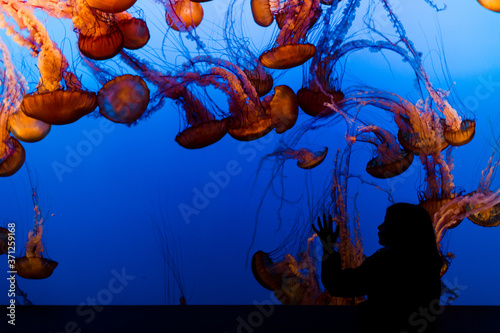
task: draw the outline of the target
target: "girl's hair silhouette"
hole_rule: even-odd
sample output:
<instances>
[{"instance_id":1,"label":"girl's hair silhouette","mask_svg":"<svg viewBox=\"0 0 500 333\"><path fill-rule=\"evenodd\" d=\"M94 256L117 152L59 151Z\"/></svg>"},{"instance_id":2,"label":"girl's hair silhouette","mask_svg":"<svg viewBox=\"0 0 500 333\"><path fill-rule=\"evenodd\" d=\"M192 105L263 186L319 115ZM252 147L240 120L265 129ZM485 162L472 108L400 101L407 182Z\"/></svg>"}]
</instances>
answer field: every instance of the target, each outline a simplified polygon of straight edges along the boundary
<instances>
[{"instance_id":1,"label":"girl's hair silhouette","mask_svg":"<svg viewBox=\"0 0 500 333\"><path fill-rule=\"evenodd\" d=\"M442 262L437 246L431 218L423 207L406 203L397 203L387 209L384 222L379 226L379 242L383 247L363 262L358 268L342 270L339 253L324 253L322 268L322 282L332 296L349 297L367 295L367 300L359 305L359 327L362 332L382 331L386 333L395 332L431 332L436 316L431 313L438 311L441 291L440 273ZM322 241L337 236L333 231L331 219L325 222L316 229Z\"/></svg>"}]
</instances>

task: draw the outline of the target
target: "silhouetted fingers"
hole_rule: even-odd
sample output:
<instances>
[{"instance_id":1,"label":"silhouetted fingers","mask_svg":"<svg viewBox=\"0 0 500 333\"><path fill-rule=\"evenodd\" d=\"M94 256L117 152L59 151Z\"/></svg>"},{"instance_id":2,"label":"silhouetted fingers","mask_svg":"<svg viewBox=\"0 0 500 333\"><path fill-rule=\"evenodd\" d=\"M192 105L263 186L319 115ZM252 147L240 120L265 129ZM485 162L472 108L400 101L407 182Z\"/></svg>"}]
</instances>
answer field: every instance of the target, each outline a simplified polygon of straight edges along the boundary
<instances>
[{"instance_id":1,"label":"silhouetted fingers","mask_svg":"<svg viewBox=\"0 0 500 333\"><path fill-rule=\"evenodd\" d=\"M312 228L315 233L319 235L319 233L317 229L316 229L314 224L312 224Z\"/></svg>"},{"instance_id":2,"label":"silhouetted fingers","mask_svg":"<svg viewBox=\"0 0 500 333\"><path fill-rule=\"evenodd\" d=\"M331 215L328 216L327 225L328 229L332 232L333 232L333 219Z\"/></svg>"}]
</instances>

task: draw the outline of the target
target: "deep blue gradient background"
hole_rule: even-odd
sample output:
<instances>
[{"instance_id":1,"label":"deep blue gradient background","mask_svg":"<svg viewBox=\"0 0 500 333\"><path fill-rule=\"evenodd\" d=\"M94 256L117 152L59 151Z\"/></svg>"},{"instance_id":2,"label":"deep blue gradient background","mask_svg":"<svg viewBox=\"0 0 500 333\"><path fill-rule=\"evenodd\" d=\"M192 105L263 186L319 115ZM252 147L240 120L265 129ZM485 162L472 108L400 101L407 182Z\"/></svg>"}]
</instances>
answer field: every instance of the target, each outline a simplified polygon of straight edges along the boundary
<instances>
[{"instance_id":1,"label":"deep blue gradient background","mask_svg":"<svg viewBox=\"0 0 500 333\"><path fill-rule=\"evenodd\" d=\"M173 104L167 103L164 108L133 127L113 124L102 118L86 117L73 124L53 127L49 136L39 143L26 144L27 161L45 213L55 214L46 221L44 237L49 256L60 264L47 280L31 281L19 278L19 283L34 304L87 304L90 298L97 298L106 304L178 304L179 292L165 266L154 223L167 223L175 240L177 270L181 276L188 304L248 304L274 298L254 280L246 256L256 229L256 237L250 253L260 250L269 251L277 247L294 221L308 215L306 179L313 203L327 188L335 150L343 145L345 125L340 125L313 133L307 139L310 148L330 147L331 152L323 164L311 171L300 170L291 161L285 168L285 193L289 199L303 198L294 208L287 206L282 215L281 229L277 232L279 200L270 195L266 196L256 224L256 211L263 192L270 179L271 163L265 163L257 178L257 171L262 157L274 150L279 138L274 132L255 142L237 142L228 136L210 147L193 151L181 148L173 140L179 129L179 116ZM422 0L393 1L395 10L404 24L409 37L424 55L426 69L436 85L447 88L442 72L445 60L458 96L475 116L477 125L476 136L471 143L454 151L455 184L470 192L475 189L492 150L488 142L494 140L489 124L495 129L499 123L498 108L500 104L500 14L488 11L473 0L446 1L447 10L437 13ZM453 305L500 305L499 228L482 228L465 219L460 226L447 234L446 245L457 256L444 278L450 285L461 286L460 296ZM361 51L349 57L344 84L365 84L415 98L414 77L408 65L395 55ZM34 215L27 172L25 167L12 177L0 179L0 223L16 222L17 253L24 246ZM365 251L368 256L378 249L376 226L382 222L385 210L389 203L384 192L353 181L350 188L352 194L359 192L357 200ZM174 56L174 43L164 39L165 26L162 7L151 1L139 0L136 7L143 8L152 36L149 46L138 55L163 49L169 62L183 62ZM416 188L422 184L424 177L421 165L416 161L402 177L377 183L383 188L391 189L396 201L417 202ZM228 0L218 0L203 4L205 18L198 33L210 43L220 39L220 29ZM75 38L70 26L58 20L47 19L48 30L70 59L75 59ZM245 7L244 31L258 50L262 50L272 39L273 28L260 28L251 21L248 3ZM229 168L233 173L226 185L200 206L195 194L214 182L213 176ZM352 172L367 177L364 167L370 156L369 148L361 144L353 149ZM11 43L13 56L25 65L23 71L30 81L37 83L36 70L30 57ZM278 83L287 83L297 92L302 83L302 69L294 69L280 75ZM6 265L2 259L0 278L0 303L7 303ZM116 293L106 292L118 271L130 277ZM374 18L385 31L393 33L382 8L374 9ZM59 174L54 170L54 162L70 165L71 172ZM197 207L197 213L185 218L178 207ZM89 75L84 75L84 84L90 89L99 87ZM75 151L85 151L78 159L73 156ZM362 29L358 21L351 30ZM372 119L385 121L375 113ZM359 9L359 14L366 10L366 4ZM299 122L309 117L302 113ZM492 188L498 188L498 181L494 181Z\"/></svg>"}]
</instances>

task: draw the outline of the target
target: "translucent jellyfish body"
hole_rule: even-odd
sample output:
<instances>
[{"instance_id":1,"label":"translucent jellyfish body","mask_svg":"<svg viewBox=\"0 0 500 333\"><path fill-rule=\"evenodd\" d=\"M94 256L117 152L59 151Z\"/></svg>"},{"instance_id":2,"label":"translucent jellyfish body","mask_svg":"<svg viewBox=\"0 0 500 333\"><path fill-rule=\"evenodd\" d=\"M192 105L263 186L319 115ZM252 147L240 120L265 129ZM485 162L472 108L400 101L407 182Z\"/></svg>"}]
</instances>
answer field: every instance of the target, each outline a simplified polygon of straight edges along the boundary
<instances>
[{"instance_id":1,"label":"translucent jellyfish body","mask_svg":"<svg viewBox=\"0 0 500 333\"><path fill-rule=\"evenodd\" d=\"M282 273L278 271L275 272L273 269L274 264L268 254L262 251L257 251L253 256L251 266L254 277L258 281L260 285L269 290L276 290L281 288L282 279L281 278Z\"/></svg>"},{"instance_id":2,"label":"translucent jellyfish body","mask_svg":"<svg viewBox=\"0 0 500 333\"><path fill-rule=\"evenodd\" d=\"M39 201L36 190L32 185L32 196L34 204L35 218L35 224L34 229L29 232L27 241L25 247L25 256L18 256L15 260L15 270L18 276L28 279L44 279L51 276L58 263L48 258L44 257L44 245L42 242L44 219L38 203Z\"/></svg>"},{"instance_id":3,"label":"translucent jellyfish body","mask_svg":"<svg viewBox=\"0 0 500 333\"><path fill-rule=\"evenodd\" d=\"M15 259L15 268L18 276L28 279L44 279L50 277L57 266L58 262L48 259L40 257L21 257Z\"/></svg>"},{"instance_id":4,"label":"translucent jellyfish body","mask_svg":"<svg viewBox=\"0 0 500 333\"><path fill-rule=\"evenodd\" d=\"M339 90L328 90L326 94L319 89L314 89L303 87L297 92L297 96L300 108L307 114L312 116L316 116L323 112L325 109L332 110L324 105L326 103L331 103L338 103L344 98L344 94Z\"/></svg>"},{"instance_id":5,"label":"translucent jellyfish body","mask_svg":"<svg viewBox=\"0 0 500 333\"><path fill-rule=\"evenodd\" d=\"M492 207L488 208L472 214L468 216L468 219L474 223L480 226L487 227L495 227L500 225L500 204L497 204ZM479 205L473 203L469 203L466 207L466 211L471 211L477 208ZM493 192L487 189L483 191L487 195L493 194ZM473 192L471 195L475 193Z\"/></svg>"},{"instance_id":6,"label":"translucent jellyfish body","mask_svg":"<svg viewBox=\"0 0 500 333\"><path fill-rule=\"evenodd\" d=\"M21 168L24 163L26 156L25 151L23 147L15 137L8 136L0 142L0 177L6 177L10 176L14 174Z\"/></svg>"},{"instance_id":7,"label":"translucent jellyfish body","mask_svg":"<svg viewBox=\"0 0 500 333\"><path fill-rule=\"evenodd\" d=\"M0 255L5 254L8 252L8 239L10 234L8 230L2 227L0 227Z\"/></svg>"},{"instance_id":8,"label":"translucent jellyfish body","mask_svg":"<svg viewBox=\"0 0 500 333\"><path fill-rule=\"evenodd\" d=\"M264 96L272 90L274 81L272 76L268 73L262 70L261 71L257 70L252 71L245 69L243 71L247 77L254 87L259 97Z\"/></svg>"},{"instance_id":9,"label":"translucent jellyfish body","mask_svg":"<svg viewBox=\"0 0 500 333\"><path fill-rule=\"evenodd\" d=\"M72 123L93 111L97 105L97 94L81 90L57 90L52 92L40 93L36 93L25 95L21 103L21 110L28 116L42 121L49 124L56 125L62 125Z\"/></svg>"},{"instance_id":10,"label":"translucent jellyfish body","mask_svg":"<svg viewBox=\"0 0 500 333\"><path fill-rule=\"evenodd\" d=\"M103 23L98 23L99 28L95 27L91 29L81 31L78 38L78 46L81 53L87 57L94 60L104 60L112 58L120 52L124 45L124 37L117 24L107 25Z\"/></svg>"},{"instance_id":11,"label":"translucent jellyfish body","mask_svg":"<svg viewBox=\"0 0 500 333\"><path fill-rule=\"evenodd\" d=\"M222 139L227 133L233 122L231 118L225 118L220 120L216 119L214 115L210 113L199 99L194 96L187 90L184 90L179 97L179 100L185 113L187 127L176 136L175 141L181 146L188 149L199 149L210 145Z\"/></svg>"},{"instance_id":12,"label":"translucent jellyfish body","mask_svg":"<svg viewBox=\"0 0 500 333\"><path fill-rule=\"evenodd\" d=\"M466 120L462 120L458 129L452 129L445 125L443 129L443 136L447 143L453 146L461 146L466 144L470 142L473 138L475 134L475 121L468 119Z\"/></svg>"},{"instance_id":13,"label":"translucent jellyfish body","mask_svg":"<svg viewBox=\"0 0 500 333\"><path fill-rule=\"evenodd\" d=\"M496 0L477 0L483 7L492 11L499 12L500 12L500 1Z\"/></svg>"},{"instance_id":14,"label":"translucent jellyfish body","mask_svg":"<svg viewBox=\"0 0 500 333\"><path fill-rule=\"evenodd\" d=\"M297 98L295 94L291 88L285 85L279 85L274 88L275 92L270 104L270 111L272 123L275 128L277 134L283 133L294 126L296 122L298 115L298 102Z\"/></svg>"},{"instance_id":15,"label":"translucent jellyfish body","mask_svg":"<svg viewBox=\"0 0 500 333\"><path fill-rule=\"evenodd\" d=\"M26 142L37 142L41 140L47 136L51 129L51 125L39 120L29 117L20 110L14 113L9 117L8 124L8 129L18 140Z\"/></svg>"},{"instance_id":16,"label":"translucent jellyfish body","mask_svg":"<svg viewBox=\"0 0 500 333\"><path fill-rule=\"evenodd\" d=\"M186 31L191 30L198 26L202 22L204 14L202 6L199 3L188 0L166 0L166 21L169 26L173 29L177 31Z\"/></svg>"},{"instance_id":17,"label":"translucent jellyfish body","mask_svg":"<svg viewBox=\"0 0 500 333\"><path fill-rule=\"evenodd\" d=\"M118 29L122 32L124 40L123 43L123 47L127 49L133 49L131 50L139 49L146 45L150 38L149 30L145 21L137 18L131 17L132 18L123 19L118 21Z\"/></svg>"},{"instance_id":18,"label":"translucent jellyfish body","mask_svg":"<svg viewBox=\"0 0 500 333\"><path fill-rule=\"evenodd\" d=\"M396 139L392 134L380 127L372 125L359 128L356 137L357 140L373 144L376 148L375 155L367 164L366 169L367 173L376 178L383 179L395 177L407 170L413 161L414 154L401 148Z\"/></svg>"},{"instance_id":19,"label":"translucent jellyfish body","mask_svg":"<svg viewBox=\"0 0 500 333\"><path fill-rule=\"evenodd\" d=\"M146 84L140 77L126 74L126 75L119 76L105 84L100 90L98 94L98 98L99 112L105 117L113 122L120 123L130 124L137 120L143 114L147 107L150 99L150 91Z\"/></svg>"},{"instance_id":20,"label":"translucent jellyfish body","mask_svg":"<svg viewBox=\"0 0 500 333\"><path fill-rule=\"evenodd\" d=\"M276 69L286 69L295 67L301 65L313 56L316 52L316 47L312 44L306 42L306 35L309 30L315 23L321 14L321 10L319 0L295 1L288 0L282 3L274 1L256 0L251 1L252 12L256 23L262 26L269 26L273 21L276 16L280 30L276 40L276 45L262 54L259 58L260 63L265 67Z\"/></svg>"},{"instance_id":21,"label":"translucent jellyfish body","mask_svg":"<svg viewBox=\"0 0 500 333\"><path fill-rule=\"evenodd\" d=\"M87 4L91 7L107 13L117 13L125 11L131 7L135 4L137 0L86 0Z\"/></svg>"}]
</instances>

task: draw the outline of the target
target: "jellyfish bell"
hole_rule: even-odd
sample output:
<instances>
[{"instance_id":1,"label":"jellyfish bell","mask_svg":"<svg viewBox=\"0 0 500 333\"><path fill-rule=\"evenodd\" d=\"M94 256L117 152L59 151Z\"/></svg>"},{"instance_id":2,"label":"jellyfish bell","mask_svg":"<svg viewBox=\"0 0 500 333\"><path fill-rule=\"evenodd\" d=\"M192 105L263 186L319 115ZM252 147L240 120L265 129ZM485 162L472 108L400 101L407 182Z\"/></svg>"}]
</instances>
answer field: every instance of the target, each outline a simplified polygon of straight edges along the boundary
<instances>
[{"instance_id":1,"label":"jellyfish bell","mask_svg":"<svg viewBox=\"0 0 500 333\"><path fill-rule=\"evenodd\" d=\"M260 285L265 288L272 291L280 289L282 285L282 281L281 274L272 271L274 264L268 254L264 252L259 250L252 256L252 260L251 264L252 272L255 278Z\"/></svg>"},{"instance_id":2,"label":"jellyfish bell","mask_svg":"<svg viewBox=\"0 0 500 333\"><path fill-rule=\"evenodd\" d=\"M286 22L287 12L286 10L281 10L283 11L279 11L275 17L278 28L281 29L285 26ZM313 16L309 22L308 26L304 29L308 30L312 28L316 23L322 13L322 11L321 7L318 7L314 9Z\"/></svg>"},{"instance_id":3,"label":"jellyfish bell","mask_svg":"<svg viewBox=\"0 0 500 333\"><path fill-rule=\"evenodd\" d=\"M479 4L485 8L495 12L500 12L500 1L496 0L477 0Z\"/></svg>"},{"instance_id":4,"label":"jellyfish bell","mask_svg":"<svg viewBox=\"0 0 500 333\"><path fill-rule=\"evenodd\" d=\"M297 162L297 166L303 169L310 169L314 168L323 162L328 153L328 149L326 146L324 149L311 154L307 154L301 157Z\"/></svg>"},{"instance_id":5,"label":"jellyfish bell","mask_svg":"<svg viewBox=\"0 0 500 333\"><path fill-rule=\"evenodd\" d=\"M473 223L485 227L495 227L500 225L500 205L496 205L493 207L485 210L478 213L472 214L468 217ZM469 210L473 209L473 205L472 207L467 207L468 211Z\"/></svg>"},{"instance_id":6,"label":"jellyfish bell","mask_svg":"<svg viewBox=\"0 0 500 333\"><path fill-rule=\"evenodd\" d=\"M415 155L424 156L431 155L432 153L439 152L447 148L449 144L444 138L442 134L439 136L433 138L430 141L426 138L422 136L422 133L414 131L406 131L399 128L397 136L398 140L401 145L405 150L413 152Z\"/></svg>"},{"instance_id":7,"label":"jellyfish bell","mask_svg":"<svg viewBox=\"0 0 500 333\"><path fill-rule=\"evenodd\" d=\"M83 55L94 60L103 60L110 59L117 55L121 51L124 46L124 36L117 24L106 25L100 21L96 24L100 27L94 27L91 29L80 31L78 38L78 48Z\"/></svg>"},{"instance_id":8,"label":"jellyfish bell","mask_svg":"<svg viewBox=\"0 0 500 333\"><path fill-rule=\"evenodd\" d=\"M261 97L265 95L271 91L273 86L273 79L272 75L263 70L260 71L256 69L252 71L253 70L243 69L243 71L248 79L254 87L256 91L258 96Z\"/></svg>"},{"instance_id":9,"label":"jellyfish bell","mask_svg":"<svg viewBox=\"0 0 500 333\"><path fill-rule=\"evenodd\" d=\"M323 105L326 103L332 103L332 98L334 103L338 103L344 99L344 94L340 90L330 89L326 90L327 94L320 90L311 89L306 87L302 87L297 93L298 102L301 109L307 114L314 117L320 114L326 109L332 110Z\"/></svg>"},{"instance_id":10,"label":"jellyfish bell","mask_svg":"<svg viewBox=\"0 0 500 333\"><path fill-rule=\"evenodd\" d=\"M47 136L51 129L51 125L39 120L30 117L26 115L20 109L18 111L10 115L8 121L8 130L19 140L25 142L37 142L41 140Z\"/></svg>"},{"instance_id":11,"label":"jellyfish bell","mask_svg":"<svg viewBox=\"0 0 500 333\"><path fill-rule=\"evenodd\" d=\"M490 208L482 210L476 213L469 215L467 218L475 224L484 227L495 227L500 225L500 203ZM476 209L478 206L471 203L466 204L466 211L470 211ZM485 195L488 195L492 193L490 190L486 190ZM476 192L473 192L468 195L474 194Z\"/></svg>"},{"instance_id":12,"label":"jellyfish bell","mask_svg":"<svg viewBox=\"0 0 500 333\"><path fill-rule=\"evenodd\" d=\"M48 259L41 257L28 257L20 257L15 259L15 268L18 276L28 279L44 279L50 277L57 266L58 262Z\"/></svg>"},{"instance_id":13,"label":"jellyfish bell","mask_svg":"<svg viewBox=\"0 0 500 333\"><path fill-rule=\"evenodd\" d=\"M271 25L274 19L271 9L269 0L251 0L250 5L251 3L251 8L253 17L255 22L259 25L263 27L267 27Z\"/></svg>"},{"instance_id":14,"label":"jellyfish bell","mask_svg":"<svg viewBox=\"0 0 500 333\"><path fill-rule=\"evenodd\" d=\"M219 120L211 113L208 110L201 100L190 91L186 89L179 92L176 103L180 104L185 116L187 126L176 136L175 141L181 146L187 149L199 149L210 145L222 139L228 132L233 123L233 119L229 116Z\"/></svg>"},{"instance_id":15,"label":"jellyfish bell","mask_svg":"<svg viewBox=\"0 0 500 333\"><path fill-rule=\"evenodd\" d=\"M196 28L202 21L204 14L202 6L199 3L188 0L175 0L173 4L169 7L167 7L166 16L166 21L169 27L177 31L185 31ZM170 8L173 10L168 10Z\"/></svg>"},{"instance_id":16,"label":"jellyfish bell","mask_svg":"<svg viewBox=\"0 0 500 333\"><path fill-rule=\"evenodd\" d=\"M404 150L398 143L396 137L388 131L378 126L372 125L368 125L359 128L355 137L348 137L353 141L357 140L372 144L377 148L373 151L375 156L367 163L366 168L367 173L376 178L383 179L391 178L401 174L407 170L413 161L414 156L413 152Z\"/></svg>"},{"instance_id":17,"label":"jellyfish bell","mask_svg":"<svg viewBox=\"0 0 500 333\"><path fill-rule=\"evenodd\" d=\"M433 222L439 219L439 216L436 216L442 209L445 205L459 196L455 193L450 193L443 196L435 196L428 198L423 197L420 201L419 205L423 207L428 213L433 221ZM456 210L460 211L465 212L465 207L460 207L454 203L452 206L448 207L448 210ZM458 220L452 224L447 224L447 229L452 229L459 225L462 220Z\"/></svg>"},{"instance_id":18,"label":"jellyfish bell","mask_svg":"<svg viewBox=\"0 0 500 333\"><path fill-rule=\"evenodd\" d=\"M313 44L308 43L304 44L287 44L278 46L263 53L259 58L260 63L265 67L273 69L287 69L302 65L304 63L312 57L313 57L316 52L316 48Z\"/></svg>"},{"instance_id":19,"label":"jellyfish bell","mask_svg":"<svg viewBox=\"0 0 500 333\"><path fill-rule=\"evenodd\" d=\"M228 131L231 137L239 141L251 141L256 140L266 135L271 132L274 127L270 116L266 114L263 114L252 120L240 120L236 119L231 127Z\"/></svg>"},{"instance_id":20,"label":"jellyfish bell","mask_svg":"<svg viewBox=\"0 0 500 333\"><path fill-rule=\"evenodd\" d=\"M21 168L24 163L26 155L24 148L16 138L8 136L2 140L4 141L0 143L0 177L8 177L14 174Z\"/></svg>"},{"instance_id":21,"label":"jellyfish bell","mask_svg":"<svg viewBox=\"0 0 500 333\"><path fill-rule=\"evenodd\" d=\"M377 157L371 159L367 164L366 169L367 173L376 178L381 179L385 179L394 177L403 173L409 168L413 161L414 155L412 152L402 151L400 155L396 160L389 162L380 161Z\"/></svg>"},{"instance_id":22,"label":"jellyfish bell","mask_svg":"<svg viewBox=\"0 0 500 333\"><path fill-rule=\"evenodd\" d=\"M86 0L87 4L91 7L100 11L108 13L117 13L125 11L131 7L135 4L137 0Z\"/></svg>"},{"instance_id":23,"label":"jellyfish bell","mask_svg":"<svg viewBox=\"0 0 500 333\"><path fill-rule=\"evenodd\" d=\"M97 94L81 90L64 90L60 89L55 91L42 93L35 93L24 95L20 108L22 112L28 116L42 121L48 124L55 125L62 125L72 123L84 116L92 112L97 107Z\"/></svg>"},{"instance_id":24,"label":"jellyfish bell","mask_svg":"<svg viewBox=\"0 0 500 333\"><path fill-rule=\"evenodd\" d=\"M99 112L108 119L116 123L130 124L140 118L148 106L150 98L150 92L145 82L138 76L126 74L115 78L104 85L100 90L97 97L99 108Z\"/></svg>"},{"instance_id":25,"label":"jellyfish bell","mask_svg":"<svg viewBox=\"0 0 500 333\"><path fill-rule=\"evenodd\" d=\"M446 141L449 145L456 146L461 146L466 144L470 142L473 138L475 134L475 121L470 119L462 120L460 124L460 129L454 130L448 127L444 121L443 130L443 136Z\"/></svg>"},{"instance_id":26,"label":"jellyfish bell","mask_svg":"<svg viewBox=\"0 0 500 333\"><path fill-rule=\"evenodd\" d=\"M233 116L234 120L231 127L228 131L230 136L239 141L251 141L256 140L270 133L274 127L272 118L269 112L272 97L268 95L261 101L261 105L254 110L250 110L246 105L241 108L237 106L235 102L230 102L229 107L229 111Z\"/></svg>"},{"instance_id":27,"label":"jellyfish bell","mask_svg":"<svg viewBox=\"0 0 500 333\"><path fill-rule=\"evenodd\" d=\"M280 134L283 133L295 125L298 115L298 100L293 90L289 87L285 85L279 85L274 88L275 93L270 103L269 111L271 115L272 123L276 130L276 133Z\"/></svg>"},{"instance_id":28,"label":"jellyfish bell","mask_svg":"<svg viewBox=\"0 0 500 333\"><path fill-rule=\"evenodd\" d=\"M2 227L0 227L0 255L5 254L8 252L9 245L8 247L9 240L9 236L10 234L9 230Z\"/></svg>"},{"instance_id":29,"label":"jellyfish bell","mask_svg":"<svg viewBox=\"0 0 500 333\"><path fill-rule=\"evenodd\" d=\"M206 147L222 139L228 131L233 121L230 117L219 120L212 120L198 123L187 128L181 132L176 136L175 141L181 146L187 149L197 149Z\"/></svg>"},{"instance_id":30,"label":"jellyfish bell","mask_svg":"<svg viewBox=\"0 0 500 333\"><path fill-rule=\"evenodd\" d=\"M131 17L132 18L123 19L118 21L118 27L121 32L123 36L123 47L127 49L135 50L144 47L150 39L150 35L149 30L145 21L137 18Z\"/></svg>"},{"instance_id":31,"label":"jellyfish bell","mask_svg":"<svg viewBox=\"0 0 500 333\"><path fill-rule=\"evenodd\" d=\"M265 67L276 69L289 69L301 65L311 58L316 52L316 47L312 44L306 42L306 35L317 19L321 10L319 0L313 0L311 1L286 1L282 3L273 1L269 2L271 14L276 15L279 13L286 13L280 19L281 28L276 39L276 46L264 52L259 58L260 63Z\"/></svg>"},{"instance_id":32,"label":"jellyfish bell","mask_svg":"<svg viewBox=\"0 0 500 333\"><path fill-rule=\"evenodd\" d=\"M28 239L25 246L25 252L24 256L16 256L14 269L19 276L28 279L44 279L51 276L58 263L50 259L44 257L44 253L45 247L42 241L45 218L39 205L39 199L36 188L34 187L30 176L30 183L32 191L32 199L34 206L35 215L34 220L35 221L34 228L28 234Z\"/></svg>"},{"instance_id":33,"label":"jellyfish bell","mask_svg":"<svg viewBox=\"0 0 500 333\"><path fill-rule=\"evenodd\" d=\"M441 258L442 260L442 264L440 272L440 277L442 277L448 270L452 260L455 258L454 254L450 252L445 255L440 252Z\"/></svg>"}]
</instances>

